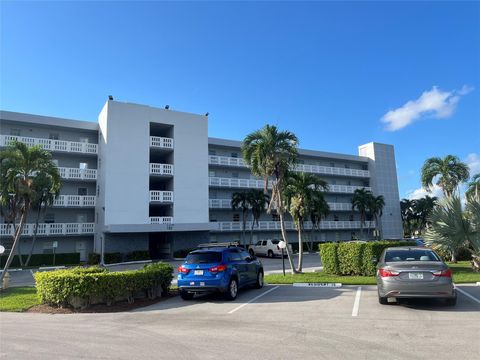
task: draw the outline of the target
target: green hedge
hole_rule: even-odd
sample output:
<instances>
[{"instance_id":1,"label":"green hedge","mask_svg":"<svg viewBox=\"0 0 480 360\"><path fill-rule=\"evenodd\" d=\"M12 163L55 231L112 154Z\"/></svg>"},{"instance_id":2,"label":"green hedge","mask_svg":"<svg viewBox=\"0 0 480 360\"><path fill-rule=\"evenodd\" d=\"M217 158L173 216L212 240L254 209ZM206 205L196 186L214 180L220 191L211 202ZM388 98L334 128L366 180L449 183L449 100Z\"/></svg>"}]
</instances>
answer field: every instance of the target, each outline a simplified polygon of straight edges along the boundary
<instances>
[{"instance_id":1,"label":"green hedge","mask_svg":"<svg viewBox=\"0 0 480 360\"><path fill-rule=\"evenodd\" d=\"M415 242L409 241L374 241L365 243L346 242L342 243L326 243L320 245L320 255L323 267L325 273L339 275L354 275L371 276L376 274L376 265L379 258L384 249L388 247L403 246L416 246Z\"/></svg>"},{"instance_id":2,"label":"green hedge","mask_svg":"<svg viewBox=\"0 0 480 360\"><path fill-rule=\"evenodd\" d=\"M80 253L60 253L55 255L55 265L80 265ZM28 266L53 266L53 254L32 254ZM15 255L9 268L21 267L20 266L18 255ZM3 269L7 259L7 256L0 256L0 265ZM28 259L28 255L22 255L23 263Z\"/></svg>"},{"instance_id":3,"label":"green hedge","mask_svg":"<svg viewBox=\"0 0 480 360\"><path fill-rule=\"evenodd\" d=\"M134 251L132 252L127 254L125 258L126 261L133 261L150 260L151 258L149 252L150 251Z\"/></svg>"},{"instance_id":4,"label":"green hedge","mask_svg":"<svg viewBox=\"0 0 480 360\"><path fill-rule=\"evenodd\" d=\"M173 275L173 269L171 265L164 263L157 263L146 266L142 269L129 271L113 272L98 267L88 268L77 268L47 272L38 272L34 274L38 295L41 302L56 306L88 307L91 303L106 303L110 305L116 301L127 300L132 303L135 298L147 296L153 298L168 291Z\"/></svg>"}]
</instances>

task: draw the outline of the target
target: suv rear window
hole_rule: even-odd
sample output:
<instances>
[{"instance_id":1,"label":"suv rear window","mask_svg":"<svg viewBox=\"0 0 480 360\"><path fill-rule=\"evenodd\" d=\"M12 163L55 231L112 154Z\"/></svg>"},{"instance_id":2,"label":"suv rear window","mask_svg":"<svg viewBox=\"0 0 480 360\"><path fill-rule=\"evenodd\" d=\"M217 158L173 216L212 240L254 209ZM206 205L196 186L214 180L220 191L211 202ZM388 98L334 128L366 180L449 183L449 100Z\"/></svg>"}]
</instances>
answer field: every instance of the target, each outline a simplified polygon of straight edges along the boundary
<instances>
[{"instance_id":1,"label":"suv rear window","mask_svg":"<svg viewBox=\"0 0 480 360\"><path fill-rule=\"evenodd\" d=\"M390 262L411 261L441 261L437 255L433 252L429 250L388 250L385 255L385 262Z\"/></svg>"},{"instance_id":2,"label":"suv rear window","mask_svg":"<svg viewBox=\"0 0 480 360\"><path fill-rule=\"evenodd\" d=\"M189 264L216 263L218 263L222 261L222 253L220 252L203 252L201 253L193 253L188 255L186 259L186 263Z\"/></svg>"}]
</instances>

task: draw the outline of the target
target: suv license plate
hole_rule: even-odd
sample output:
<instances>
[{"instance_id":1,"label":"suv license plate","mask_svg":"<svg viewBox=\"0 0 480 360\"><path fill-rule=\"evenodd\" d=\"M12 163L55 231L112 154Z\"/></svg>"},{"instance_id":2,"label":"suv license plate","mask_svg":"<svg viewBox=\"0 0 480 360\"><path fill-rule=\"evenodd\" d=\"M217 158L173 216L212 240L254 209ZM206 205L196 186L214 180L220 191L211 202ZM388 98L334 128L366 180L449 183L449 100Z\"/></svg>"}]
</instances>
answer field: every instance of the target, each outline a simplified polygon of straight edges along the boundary
<instances>
[{"instance_id":1,"label":"suv license plate","mask_svg":"<svg viewBox=\"0 0 480 360\"><path fill-rule=\"evenodd\" d=\"M413 272L409 273L409 279L423 279L423 273L420 273Z\"/></svg>"},{"instance_id":2,"label":"suv license plate","mask_svg":"<svg viewBox=\"0 0 480 360\"><path fill-rule=\"evenodd\" d=\"M203 270L194 270L194 275L203 275Z\"/></svg>"}]
</instances>

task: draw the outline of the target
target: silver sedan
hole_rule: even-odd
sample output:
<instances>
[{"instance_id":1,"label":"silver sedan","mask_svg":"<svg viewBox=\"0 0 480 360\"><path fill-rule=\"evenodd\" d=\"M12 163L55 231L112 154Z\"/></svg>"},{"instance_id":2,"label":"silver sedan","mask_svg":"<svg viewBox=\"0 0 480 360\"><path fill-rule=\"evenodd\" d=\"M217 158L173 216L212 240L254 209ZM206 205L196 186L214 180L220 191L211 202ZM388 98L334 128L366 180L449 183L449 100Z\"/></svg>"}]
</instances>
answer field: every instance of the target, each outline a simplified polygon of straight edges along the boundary
<instances>
[{"instance_id":1,"label":"silver sedan","mask_svg":"<svg viewBox=\"0 0 480 360\"><path fill-rule=\"evenodd\" d=\"M434 251L430 249L422 247L392 247L384 250L377 266L377 273L376 277L378 292L378 296L380 304L388 304L388 298L441 298L446 300L447 305L455 306L457 297L454 285L452 279L452 272L448 267Z\"/></svg>"}]
</instances>

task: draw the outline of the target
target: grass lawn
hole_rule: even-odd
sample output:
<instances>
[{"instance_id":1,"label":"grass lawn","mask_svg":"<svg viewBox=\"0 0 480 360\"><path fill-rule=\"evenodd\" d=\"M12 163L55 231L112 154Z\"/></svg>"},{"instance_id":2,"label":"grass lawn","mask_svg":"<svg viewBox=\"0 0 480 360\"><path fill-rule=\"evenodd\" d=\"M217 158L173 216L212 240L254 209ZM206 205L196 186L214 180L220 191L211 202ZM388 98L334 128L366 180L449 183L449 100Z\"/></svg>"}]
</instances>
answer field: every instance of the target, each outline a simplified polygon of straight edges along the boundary
<instances>
[{"instance_id":1,"label":"grass lawn","mask_svg":"<svg viewBox=\"0 0 480 360\"><path fill-rule=\"evenodd\" d=\"M36 287L12 287L4 291L0 291L0 311L8 311L21 312L26 310L35 305L41 304L37 297Z\"/></svg>"},{"instance_id":2,"label":"grass lawn","mask_svg":"<svg viewBox=\"0 0 480 360\"><path fill-rule=\"evenodd\" d=\"M294 274L296 275L288 274L284 277L283 274L274 274L265 276L265 282L272 284L312 283L341 283L347 285L375 285L376 281L374 276L343 276L331 275L320 272L310 272L312 273ZM472 271L469 261L463 261L456 264L448 263L448 266L452 269L454 282L458 284L463 283L471 283L480 282L480 274Z\"/></svg>"}]
</instances>

